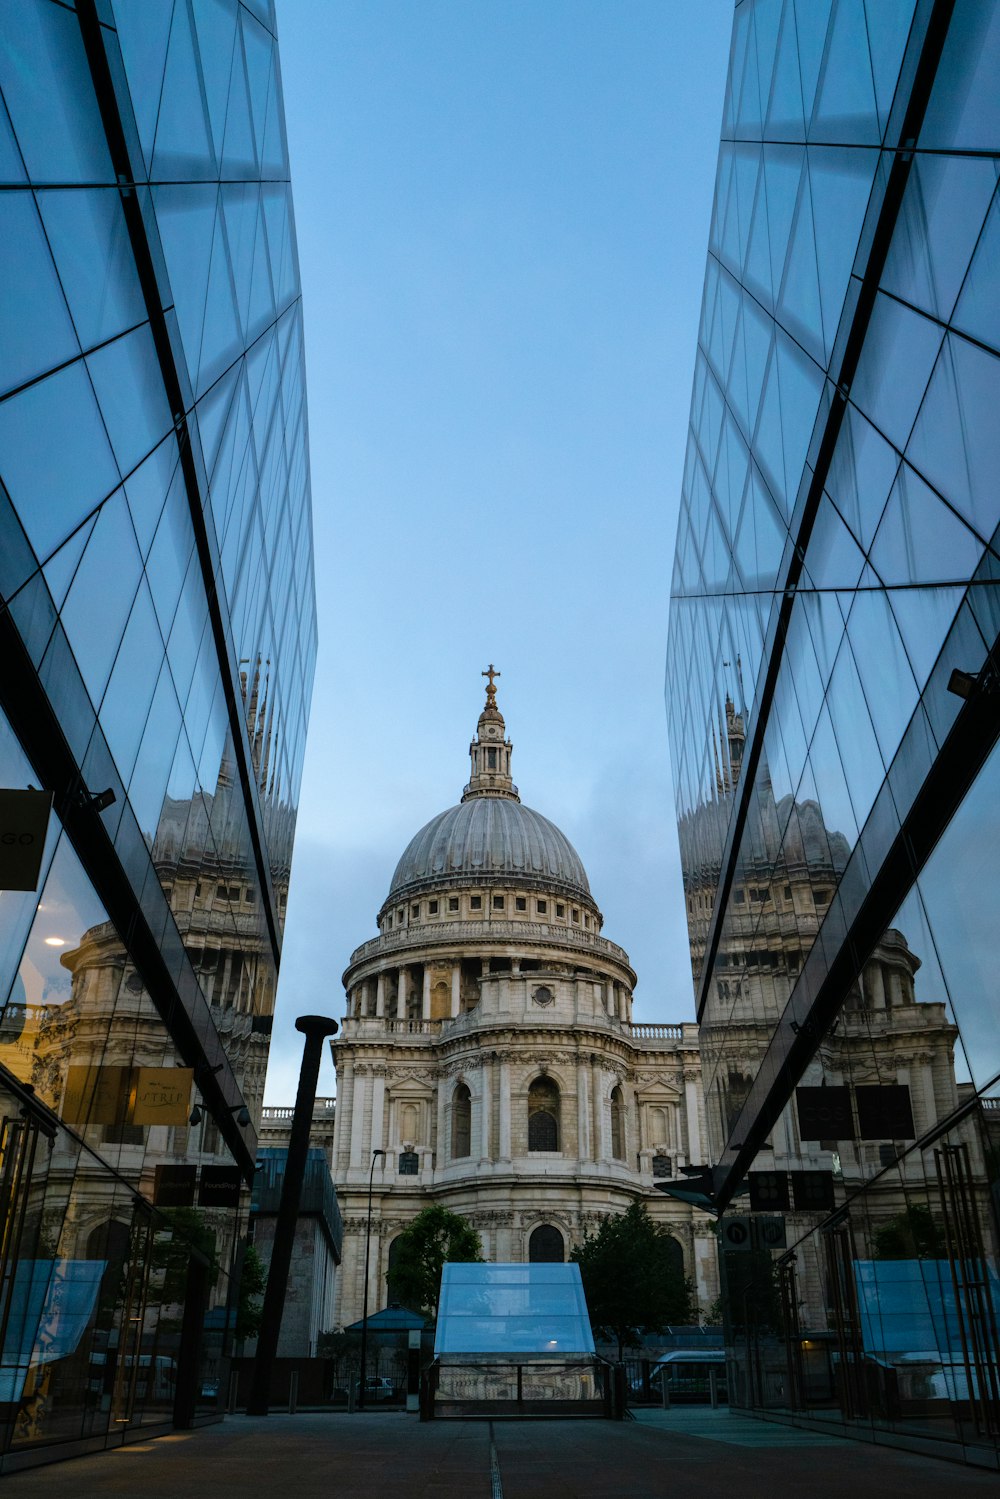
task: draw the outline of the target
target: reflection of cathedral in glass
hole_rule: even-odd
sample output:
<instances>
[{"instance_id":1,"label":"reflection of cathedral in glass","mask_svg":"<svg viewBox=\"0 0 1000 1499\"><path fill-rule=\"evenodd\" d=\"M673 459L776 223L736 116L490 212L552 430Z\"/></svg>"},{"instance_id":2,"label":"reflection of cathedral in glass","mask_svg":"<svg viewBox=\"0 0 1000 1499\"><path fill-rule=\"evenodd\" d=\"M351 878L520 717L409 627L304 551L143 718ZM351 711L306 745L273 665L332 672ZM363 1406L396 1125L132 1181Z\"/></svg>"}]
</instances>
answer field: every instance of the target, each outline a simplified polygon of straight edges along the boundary
<instances>
[{"instance_id":1,"label":"reflection of cathedral in glass","mask_svg":"<svg viewBox=\"0 0 1000 1499\"><path fill-rule=\"evenodd\" d=\"M0 863L0 1466L48 1459L67 1440L97 1446L221 1413L240 1312L239 1286L316 646L301 307L272 5L165 4L154 23L144 7L12 0L0 29L0 257L7 294L0 327L0 789L41 788L53 797L36 888L16 888ZM15 834L4 825L0 861Z\"/></svg>"},{"instance_id":2,"label":"reflection of cathedral in glass","mask_svg":"<svg viewBox=\"0 0 1000 1499\"><path fill-rule=\"evenodd\" d=\"M991 411L1000 392L1000 346L995 310L997 232L995 75L1000 57L1000 5L745 4L736 7L672 586L667 698L716 1206L741 1220L722 1262L733 1393L743 1405L849 1422L859 1435L913 1434L994 1462L1000 1422L994 1115L1000 1097L995 902L1000 870L996 680L998 646L996 448Z\"/></svg>"}]
</instances>

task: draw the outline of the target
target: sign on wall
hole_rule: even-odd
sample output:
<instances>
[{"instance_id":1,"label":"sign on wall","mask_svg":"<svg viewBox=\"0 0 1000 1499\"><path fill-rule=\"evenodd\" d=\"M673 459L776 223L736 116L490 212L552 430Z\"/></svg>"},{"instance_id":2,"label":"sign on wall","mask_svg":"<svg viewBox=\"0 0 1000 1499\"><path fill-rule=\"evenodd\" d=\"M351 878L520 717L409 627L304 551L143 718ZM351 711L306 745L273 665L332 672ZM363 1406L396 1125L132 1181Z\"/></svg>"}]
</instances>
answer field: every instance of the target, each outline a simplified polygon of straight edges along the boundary
<instances>
[{"instance_id":1,"label":"sign on wall","mask_svg":"<svg viewBox=\"0 0 1000 1499\"><path fill-rule=\"evenodd\" d=\"M860 1085L855 1089L860 1137L865 1140L900 1140L916 1138L909 1089L905 1084L888 1085Z\"/></svg>"},{"instance_id":2,"label":"sign on wall","mask_svg":"<svg viewBox=\"0 0 1000 1499\"><path fill-rule=\"evenodd\" d=\"M37 889L54 793L48 791L8 789L0 789L0 891L33 891Z\"/></svg>"},{"instance_id":3,"label":"sign on wall","mask_svg":"<svg viewBox=\"0 0 1000 1499\"><path fill-rule=\"evenodd\" d=\"M833 1140L854 1140L855 1132L849 1087L840 1085L830 1086L800 1086L795 1091L800 1140L804 1141Z\"/></svg>"},{"instance_id":4,"label":"sign on wall","mask_svg":"<svg viewBox=\"0 0 1000 1499\"><path fill-rule=\"evenodd\" d=\"M193 1076L193 1069L176 1067L168 1068L138 1067L133 1073L129 1123L145 1125L182 1125L188 1122Z\"/></svg>"}]
</instances>

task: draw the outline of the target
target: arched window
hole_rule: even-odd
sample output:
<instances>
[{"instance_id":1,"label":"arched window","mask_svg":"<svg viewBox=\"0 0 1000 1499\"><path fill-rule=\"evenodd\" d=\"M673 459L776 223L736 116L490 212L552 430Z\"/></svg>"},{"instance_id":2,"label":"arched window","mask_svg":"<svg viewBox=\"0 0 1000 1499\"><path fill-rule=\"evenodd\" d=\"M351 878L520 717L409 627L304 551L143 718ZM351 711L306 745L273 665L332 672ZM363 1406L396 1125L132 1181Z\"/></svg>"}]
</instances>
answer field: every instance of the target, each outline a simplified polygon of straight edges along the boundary
<instances>
[{"instance_id":1,"label":"arched window","mask_svg":"<svg viewBox=\"0 0 1000 1499\"><path fill-rule=\"evenodd\" d=\"M559 1138L559 1088L550 1077L541 1077L531 1084L528 1094L528 1149L532 1152L558 1151L560 1147Z\"/></svg>"},{"instance_id":2,"label":"arched window","mask_svg":"<svg viewBox=\"0 0 1000 1499\"><path fill-rule=\"evenodd\" d=\"M471 1094L467 1085L459 1083L453 1096L452 1109L452 1149L451 1154L453 1159L468 1157L471 1152Z\"/></svg>"},{"instance_id":3,"label":"arched window","mask_svg":"<svg viewBox=\"0 0 1000 1499\"><path fill-rule=\"evenodd\" d=\"M530 1235L528 1245L528 1260L532 1263L563 1263L565 1255L563 1237L558 1229L551 1225L544 1224L537 1227Z\"/></svg>"},{"instance_id":4,"label":"arched window","mask_svg":"<svg viewBox=\"0 0 1000 1499\"><path fill-rule=\"evenodd\" d=\"M750 1075L730 1067L727 1078L720 1084L723 1092L724 1107L729 1133L735 1128L744 1104L749 1095L753 1080Z\"/></svg>"},{"instance_id":5,"label":"arched window","mask_svg":"<svg viewBox=\"0 0 1000 1499\"><path fill-rule=\"evenodd\" d=\"M611 1139L612 1157L617 1160L625 1160L626 1154L625 1129L625 1107L621 1087L616 1085L611 1094L610 1098L611 1106Z\"/></svg>"},{"instance_id":6,"label":"arched window","mask_svg":"<svg viewBox=\"0 0 1000 1499\"><path fill-rule=\"evenodd\" d=\"M673 1236L667 1235L665 1241L668 1262L671 1269L681 1278L684 1274L684 1259L682 1246Z\"/></svg>"},{"instance_id":7,"label":"arched window","mask_svg":"<svg viewBox=\"0 0 1000 1499\"><path fill-rule=\"evenodd\" d=\"M398 1255L399 1238L402 1236L398 1235L389 1245L386 1263L386 1305L398 1304L399 1299L398 1294L394 1286L394 1270Z\"/></svg>"}]
</instances>

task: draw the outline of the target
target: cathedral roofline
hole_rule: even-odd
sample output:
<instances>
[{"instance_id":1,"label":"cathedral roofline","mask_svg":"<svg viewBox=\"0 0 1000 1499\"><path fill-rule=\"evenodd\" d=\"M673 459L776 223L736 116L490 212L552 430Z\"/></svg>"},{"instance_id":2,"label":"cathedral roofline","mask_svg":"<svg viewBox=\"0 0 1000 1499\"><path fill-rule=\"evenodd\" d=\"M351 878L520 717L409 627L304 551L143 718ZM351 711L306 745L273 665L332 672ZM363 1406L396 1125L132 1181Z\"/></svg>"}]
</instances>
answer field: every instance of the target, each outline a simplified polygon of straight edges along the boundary
<instances>
[{"instance_id":1,"label":"cathedral roofline","mask_svg":"<svg viewBox=\"0 0 1000 1499\"><path fill-rule=\"evenodd\" d=\"M482 675L488 678L486 701L478 720L477 734L470 746L471 775L458 804L436 815L415 834L400 857L378 916L379 924L395 905L429 892L475 888L505 888L561 898L584 907L601 924L602 918L592 896L581 858L561 830L546 817L523 804L510 776L511 744L496 699L498 673L492 664Z\"/></svg>"},{"instance_id":2,"label":"cathedral roofline","mask_svg":"<svg viewBox=\"0 0 1000 1499\"><path fill-rule=\"evenodd\" d=\"M505 735L505 721L497 705L495 679L501 675L490 662L489 668L480 675L489 678L486 690L486 702L478 721L476 737L470 745L471 776L460 799L464 802L476 797L497 797L520 801L518 790L510 776L512 743Z\"/></svg>"}]
</instances>

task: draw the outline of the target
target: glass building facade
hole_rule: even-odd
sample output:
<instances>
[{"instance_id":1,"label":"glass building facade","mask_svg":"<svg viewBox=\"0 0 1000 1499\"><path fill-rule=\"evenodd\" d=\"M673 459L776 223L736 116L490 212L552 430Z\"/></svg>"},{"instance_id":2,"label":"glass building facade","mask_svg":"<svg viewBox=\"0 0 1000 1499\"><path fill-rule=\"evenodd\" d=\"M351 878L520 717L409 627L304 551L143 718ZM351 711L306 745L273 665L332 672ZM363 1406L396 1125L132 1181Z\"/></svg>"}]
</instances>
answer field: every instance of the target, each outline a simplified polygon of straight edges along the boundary
<instances>
[{"instance_id":1,"label":"glass building facade","mask_svg":"<svg viewBox=\"0 0 1000 1499\"><path fill-rule=\"evenodd\" d=\"M0 801L0 1206L0 1470L215 1414L224 1402L279 956L316 643L301 302L272 0L9 0L0 14L0 788L46 790L53 799L36 890L12 889L9 850L20 836L12 801Z\"/></svg>"},{"instance_id":2,"label":"glass building facade","mask_svg":"<svg viewBox=\"0 0 1000 1499\"><path fill-rule=\"evenodd\" d=\"M997 1206L1000 1199L1000 747L1000 486L1000 198L1000 6L992 0L743 0L736 5L673 578L666 694L711 1150L708 1186L720 1219L731 1393L740 1403L886 1440L914 1441L996 1465L1000 1414Z\"/></svg>"}]
</instances>

